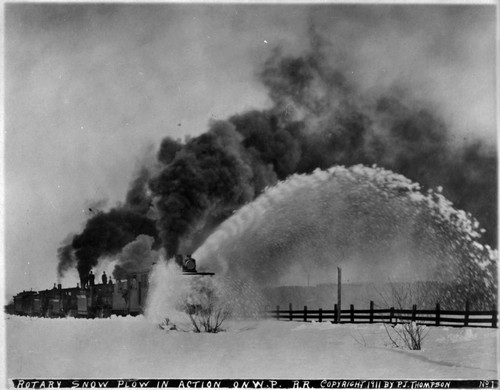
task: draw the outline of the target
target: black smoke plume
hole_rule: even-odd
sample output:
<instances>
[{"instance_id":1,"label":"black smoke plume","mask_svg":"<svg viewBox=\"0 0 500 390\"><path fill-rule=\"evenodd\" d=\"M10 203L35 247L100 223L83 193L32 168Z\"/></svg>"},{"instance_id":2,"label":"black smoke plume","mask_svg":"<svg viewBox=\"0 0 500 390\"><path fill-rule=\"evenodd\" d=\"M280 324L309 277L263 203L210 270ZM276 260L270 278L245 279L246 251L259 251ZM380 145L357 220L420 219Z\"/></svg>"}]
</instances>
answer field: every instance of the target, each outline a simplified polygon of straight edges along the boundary
<instances>
[{"instance_id":1,"label":"black smoke plume","mask_svg":"<svg viewBox=\"0 0 500 390\"><path fill-rule=\"evenodd\" d=\"M72 247L62 251L62 264L69 264L67 253L75 252L80 274L88 272L101 256L117 254L141 234L153 237L155 250L159 238L168 258L179 252L193 252L217 226L239 208L259 195L264 188L294 173L308 173L317 168L325 169L333 165L374 164L401 174L427 188L443 187L443 194L454 203L455 207L472 213L485 229L482 242L497 247L497 148L477 142L458 146L451 137L450 130L434 106L413 97L411 91L402 86L395 85L367 94L362 93L343 63L328 52L328 44L311 29L311 49L299 56L286 55L281 49L276 49L257 72L258 79L268 90L273 106L265 110L255 110L234 115L226 120L211 123L208 131L200 136L181 141L167 137L161 143L157 156L159 170L144 168L131 185L125 205L90 218L84 231L73 239Z\"/></svg>"},{"instance_id":2,"label":"black smoke plume","mask_svg":"<svg viewBox=\"0 0 500 390\"><path fill-rule=\"evenodd\" d=\"M141 215L146 215L149 213L152 206L152 200L149 191L148 187L148 183L150 179L150 171L147 167L143 166L140 171L137 177L131 184L128 192L126 198L126 204L130 210L137 213Z\"/></svg>"},{"instance_id":3,"label":"black smoke plume","mask_svg":"<svg viewBox=\"0 0 500 390\"><path fill-rule=\"evenodd\" d=\"M169 140L163 142L159 157L162 163L170 161L159 174L149 184L155 196L155 205L159 213L158 225L162 241L168 257L175 255L181 246L184 252L195 249L211 230L230 215L243 204L253 199L262 185L267 184L265 176L266 168L252 170L252 164L258 167L259 162L243 149L241 136L235 131L234 126L227 122L214 122L208 132L186 142L176 153L166 152L165 145L172 145ZM185 240L181 245L181 239Z\"/></svg>"},{"instance_id":4,"label":"black smoke plume","mask_svg":"<svg viewBox=\"0 0 500 390\"><path fill-rule=\"evenodd\" d=\"M77 260L77 268L81 279L88 275L91 269L97 265L99 258L106 256L112 256L120 253L123 247L136 239L136 237L142 234L157 238L157 231L154 221L146 217L124 208L116 208L106 212L102 212L87 221L86 225L82 233L75 236L72 242L72 246Z\"/></svg>"},{"instance_id":5,"label":"black smoke plume","mask_svg":"<svg viewBox=\"0 0 500 390\"><path fill-rule=\"evenodd\" d=\"M325 169L333 165L375 164L402 174L421 184L424 189L442 186L444 195L454 202L456 207L471 212L487 230L482 241L496 247L497 226L496 219L497 210L496 199L497 157L494 147L487 147L478 142L461 147L454 146L445 122L431 105L413 98L411 92L397 86L365 97L344 72L326 59L326 43L312 31L311 50L301 56L288 56L278 49L266 61L258 74L260 80L268 89L274 107L261 111L255 110L230 117L227 121L217 123L234 142L229 145L221 145L219 133L213 130L189 141L181 148L167 139L163 142L160 159L166 166L160 175L154 179L152 187L160 214L158 228L169 257L177 252L182 243L186 243L191 252L210 231L210 227L226 218L232 210L259 194L264 187L295 173L308 173L317 168ZM189 242L195 233L197 240ZM207 228L200 231L199 224Z\"/></svg>"},{"instance_id":6,"label":"black smoke plume","mask_svg":"<svg viewBox=\"0 0 500 390\"><path fill-rule=\"evenodd\" d=\"M61 243L61 247L58 248L58 253L57 255L59 259L57 273L58 271L58 278L62 277L66 271L74 267L76 263L76 258L74 254L74 250L72 244L75 234L69 234Z\"/></svg>"},{"instance_id":7,"label":"black smoke plume","mask_svg":"<svg viewBox=\"0 0 500 390\"><path fill-rule=\"evenodd\" d=\"M98 264L101 257L118 255L126 245L136 240L137 237L144 234L152 238L153 242L152 247L156 248L161 247L155 220L150 216L154 213L152 209L152 200L148 185L151 173L155 170L145 165L139 170L129 187L125 204L121 204L107 211L103 211L97 207L88 207L88 213L89 217L82 232L78 234L70 235L62 242L62 246L58 250L58 276L61 277L69 269L76 265L81 280L84 281L90 270Z\"/></svg>"}]
</instances>

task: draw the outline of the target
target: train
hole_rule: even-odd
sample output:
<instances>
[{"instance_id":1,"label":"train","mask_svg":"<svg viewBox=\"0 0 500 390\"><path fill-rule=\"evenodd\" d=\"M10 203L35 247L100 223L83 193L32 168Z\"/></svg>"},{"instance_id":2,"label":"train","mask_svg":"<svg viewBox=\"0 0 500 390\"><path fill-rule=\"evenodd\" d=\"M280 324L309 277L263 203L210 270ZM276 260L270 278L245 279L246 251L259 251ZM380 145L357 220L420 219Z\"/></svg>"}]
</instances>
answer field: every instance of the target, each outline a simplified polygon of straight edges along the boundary
<instances>
[{"instance_id":1,"label":"train","mask_svg":"<svg viewBox=\"0 0 500 390\"><path fill-rule=\"evenodd\" d=\"M127 273L122 280L117 280L113 283L92 284L66 288L62 288L61 284L54 284L54 288L38 291L23 291L14 296L13 304L9 310L12 314L30 316L56 318L66 317L87 318L104 318L114 315L130 315L134 316L144 313L149 286L149 277L150 269ZM215 275L210 272L198 272L196 268L196 261L190 256L176 255L175 261L181 266L183 275L193 276L200 275Z\"/></svg>"}]
</instances>

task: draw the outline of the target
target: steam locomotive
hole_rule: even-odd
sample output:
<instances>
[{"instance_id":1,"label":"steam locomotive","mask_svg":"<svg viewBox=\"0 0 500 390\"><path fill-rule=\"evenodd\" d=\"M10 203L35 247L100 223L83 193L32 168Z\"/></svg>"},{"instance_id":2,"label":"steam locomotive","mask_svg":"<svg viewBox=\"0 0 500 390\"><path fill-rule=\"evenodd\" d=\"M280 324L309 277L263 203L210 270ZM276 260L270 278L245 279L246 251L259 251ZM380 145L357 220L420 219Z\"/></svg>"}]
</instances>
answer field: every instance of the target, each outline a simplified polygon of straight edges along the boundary
<instances>
[{"instance_id":1,"label":"steam locomotive","mask_svg":"<svg viewBox=\"0 0 500 390\"><path fill-rule=\"evenodd\" d=\"M73 317L96 318L108 317L113 314L120 315L137 315L143 313L149 288L149 269L138 272L129 273L122 280L118 280L114 283L89 285L85 287L80 287L62 288L61 283L51 289L39 291L23 291L14 296L13 314L29 316L48 317L56 318L69 316ZM209 272L196 272L196 262L189 254L185 257L177 254L175 261L181 266L184 275L214 275Z\"/></svg>"}]
</instances>

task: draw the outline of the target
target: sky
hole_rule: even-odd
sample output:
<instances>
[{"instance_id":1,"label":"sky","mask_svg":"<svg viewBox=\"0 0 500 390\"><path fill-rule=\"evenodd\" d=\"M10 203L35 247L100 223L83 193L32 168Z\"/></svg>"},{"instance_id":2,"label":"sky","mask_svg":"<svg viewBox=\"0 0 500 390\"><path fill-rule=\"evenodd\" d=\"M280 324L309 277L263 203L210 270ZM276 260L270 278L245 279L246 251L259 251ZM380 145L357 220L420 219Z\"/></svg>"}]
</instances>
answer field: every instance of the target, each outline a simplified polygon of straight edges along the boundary
<instances>
[{"instance_id":1,"label":"sky","mask_svg":"<svg viewBox=\"0 0 500 390\"><path fill-rule=\"evenodd\" d=\"M5 5L4 111L5 225L4 241L5 293L10 296L22 290L50 288L57 280L57 249L68 234L80 232L93 204L111 206L123 200L129 183L143 160L152 158L164 136L181 138L203 134L211 119L220 119L254 108L267 108L271 102L256 75L260 66L278 45L290 53L297 54L308 48L308 31L311 25L330 42L331 54L367 94L397 83L410 89L415 96L432 102L439 108L457 143L479 138L489 143L496 143L495 79L495 9L493 5L463 6L300 5L214 4L18 4ZM76 278L67 277L62 286L76 284Z\"/></svg>"}]
</instances>

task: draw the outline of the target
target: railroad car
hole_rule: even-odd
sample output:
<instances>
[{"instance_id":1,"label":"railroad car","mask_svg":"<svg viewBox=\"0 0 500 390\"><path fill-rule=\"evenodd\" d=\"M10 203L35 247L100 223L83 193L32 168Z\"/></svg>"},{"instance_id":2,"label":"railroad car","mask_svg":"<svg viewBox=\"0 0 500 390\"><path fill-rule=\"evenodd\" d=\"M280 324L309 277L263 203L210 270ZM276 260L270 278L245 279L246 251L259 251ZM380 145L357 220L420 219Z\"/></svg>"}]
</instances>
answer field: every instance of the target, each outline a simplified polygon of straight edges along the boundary
<instances>
[{"instance_id":1,"label":"railroad car","mask_svg":"<svg viewBox=\"0 0 500 390\"><path fill-rule=\"evenodd\" d=\"M86 318L107 317L113 314L120 315L137 315L144 312L149 288L149 277L150 269L126 274L123 278L112 283L90 285L83 288L78 285L76 287L64 288L59 284L50 289L39 291L24 291L14 296L14 313L19 315L47 317L82 317ZM196 261L189 255L185 256L177 255L175 261L181 266L184 275L215 275L209 272L197 272L196 267Z\"/></svg>"}]
</instances>

